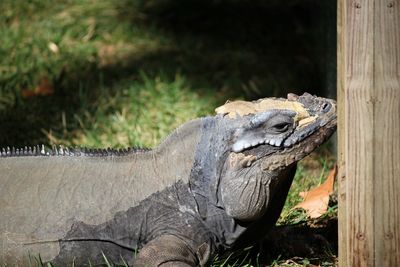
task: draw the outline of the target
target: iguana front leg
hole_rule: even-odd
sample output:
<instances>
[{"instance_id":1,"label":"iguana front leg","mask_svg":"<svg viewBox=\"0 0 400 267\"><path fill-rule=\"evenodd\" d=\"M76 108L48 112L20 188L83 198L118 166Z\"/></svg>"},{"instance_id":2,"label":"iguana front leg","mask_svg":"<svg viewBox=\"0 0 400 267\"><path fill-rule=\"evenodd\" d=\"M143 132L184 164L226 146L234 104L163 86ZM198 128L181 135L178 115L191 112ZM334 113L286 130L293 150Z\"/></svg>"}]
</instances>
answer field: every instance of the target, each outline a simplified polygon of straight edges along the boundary
<instances>
[{"instance_id":1,"label":"iguana front leg","mask_svg":"<svg viewBox=\"0 0 400 267\"><path fill-rule=\"evenodd\" d=\"M197 266L198 261L193 250L182 240L175 236L171 235L163 235L151 241L143 247L140 251L138 256L134 262L133 267L157 267L155 266L170 267L175 266L180 267L184 267Z\"/></svg>"}]
</instances>

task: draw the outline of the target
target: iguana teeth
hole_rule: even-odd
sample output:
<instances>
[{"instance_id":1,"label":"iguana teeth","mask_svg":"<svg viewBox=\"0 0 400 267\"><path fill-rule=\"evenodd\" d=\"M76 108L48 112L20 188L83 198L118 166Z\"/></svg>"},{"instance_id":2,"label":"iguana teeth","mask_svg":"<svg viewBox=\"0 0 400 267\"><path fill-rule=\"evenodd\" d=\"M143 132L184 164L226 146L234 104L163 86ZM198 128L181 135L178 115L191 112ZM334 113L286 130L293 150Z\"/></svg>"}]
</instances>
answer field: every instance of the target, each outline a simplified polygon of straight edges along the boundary
<instances>
[{"instance_id":1,"label":"iguana teeth","mask_svg":"<svg viewBox=\"0 0 400 267\"><path fill-rule=\"evenodd\" d=\"M42 145L40 151L41 154L43 155L47 154L46 153L44 145Z\"/></svg>"},{"instance_id":2,"label":"iguana teeth","mask_svg":"<svg viewBox=\"0 0 400 267\"><path fill-rule=\"evenodd\" d=\"M264 143L267 144L278 147L280 147L283 141L284 140L278 139L273 139L271 140L265 140Z\"/></svg>"},{"instance_id":3,"label":"iguana teeth","mask_svg":"<svg viewBox=\"0 0 400 267\"><path fill-rule=\"evenodd\" d=\"M289 147L297 143L299 139L299 137L295 137L295 138L288 140L285 141L284 145L285 147Z\"/></svg>"},{"instance_id":4,"label":"iguana teeth","mask_svg":"<svg viewBox=\"0 0 400 267\"><path fill-rule=\"evenodd\" d=\"M281 147L282 141L283 140L277 139L279 140L275 140L275 145L279 147L280 145Z\"/></svg>"},{"instance_id":5,"label":"iguana teeth","mask_svg":"<svg viewBox=\"0 0 400 267\"><path fill-rule=\"evenodd\" d=\"M262 140L254 141L251 143L245 143L239 142L235 144L234 145L232 149L234 153L235 152L237 153L241 152L246 149L250 148L255 147L258 145L267 144L278 147L282 145L283 141L284 140L279 139L275 139L269 140L265 139L267 140Z\"/></svg>"}]
</instances>

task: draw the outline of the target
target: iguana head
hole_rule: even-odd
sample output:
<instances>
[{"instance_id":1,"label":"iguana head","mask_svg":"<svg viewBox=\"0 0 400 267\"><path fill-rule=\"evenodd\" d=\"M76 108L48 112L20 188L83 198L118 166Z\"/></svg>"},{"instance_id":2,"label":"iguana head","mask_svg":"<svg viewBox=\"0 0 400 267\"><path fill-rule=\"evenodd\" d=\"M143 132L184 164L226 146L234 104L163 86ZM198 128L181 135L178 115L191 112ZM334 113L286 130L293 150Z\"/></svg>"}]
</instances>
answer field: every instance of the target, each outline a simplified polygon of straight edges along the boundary
<instances>
[{"instance_id":1,"label":"iguana head","mask_svg":"<svg viewBox=\"0 0 400 267\"><path fill-rule=\"evenodd\" d=\"M224 138L229 140L227 150L223 155L227 155L220 159L224 161L219 180L219 193L226 211L230 216L243 221L252 221L263 215L276 188L289 168L294 167L295 163L310 153L328 138L336 130L336 105L334 100L321 98L306 93L300 96L289 94L287 99L275 98L261 99L253 102L237 101L228 103L216 109L217 114L222 117L230 136Z\"/></svg>"}]
</instances>

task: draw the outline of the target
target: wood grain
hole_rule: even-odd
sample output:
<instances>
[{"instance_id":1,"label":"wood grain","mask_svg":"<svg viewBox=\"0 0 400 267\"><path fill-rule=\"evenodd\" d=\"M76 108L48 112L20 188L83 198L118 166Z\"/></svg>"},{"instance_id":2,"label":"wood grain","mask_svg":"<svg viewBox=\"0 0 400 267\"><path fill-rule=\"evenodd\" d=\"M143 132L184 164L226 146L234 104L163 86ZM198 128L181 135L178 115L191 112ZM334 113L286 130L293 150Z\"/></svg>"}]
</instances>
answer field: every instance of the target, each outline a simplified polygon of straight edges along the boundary
<instances>
[{"instance_id":1,"label":"wood grain","mask_svg":"<svg viewBox=\"0 0 400 267\"><path fill-rule=\"evenodd\" d=\"M345 21L342 16L344 16L344 7L345 1L338 1L337 12L337 56L337 90L338 112L338 125L337 130L338 142L338 146L337 150L338 156L338 190L339 207L338 214L339 223L338 228L338 242L340 245L338 249L339 256L339 266L347 266L346 259L347 261L347 225L345 220L346 218L346 185L345 181L346 177L345 170L345 140L344 136L345 124L344 117L345 112L344 97L344 79L345 63L343 54L344 38L343 30Z\"/></svg>"},{"instance_id":2,"label":"wood grain","mask_svg":"<svg viewBox=\"0 0 400 267\"><path fill-rule=\"evenodd\" d=\"M400 187L400 39L400 1L384 0L348 1L340 0L338 21L339 45L338 54L339 64L338 92L339 98L339 128L339 160L340 180L339 217L340 227L339 262L341 266L400 266L400 198L398 194Z\"/></svg>"}]
</instances>

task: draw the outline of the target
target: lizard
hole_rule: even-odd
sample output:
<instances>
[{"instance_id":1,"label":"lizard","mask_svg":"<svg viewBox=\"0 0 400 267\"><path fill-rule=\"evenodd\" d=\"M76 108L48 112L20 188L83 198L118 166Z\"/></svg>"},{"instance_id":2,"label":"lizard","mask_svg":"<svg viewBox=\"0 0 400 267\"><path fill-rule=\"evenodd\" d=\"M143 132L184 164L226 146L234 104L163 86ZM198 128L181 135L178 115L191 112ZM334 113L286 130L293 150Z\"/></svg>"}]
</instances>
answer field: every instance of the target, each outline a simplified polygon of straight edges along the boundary
<instances>
[{"instance_id":1,"label":"lizard","mask_svg":"<svg viewBox=\"0 0 400 267\"><path fill-rule=\"evenodd\" d=\"M336 129L336 101L304 93L303 95L288 94L287 98L266 98L253 101L237 101L229 102L217 108L215 116L202 117L183 124L154 149L101 149L26 147L21 149L7 148L0 149L0 263L13 266L24 266L33 259L50 262L56 266L64 266L73 262L76 266L94 266L104 264L104 256L109 261L120 264L126 263L135 266L204 266L211 257L217 253L254 243L274 226L282 209L295 173L297 162L327 140Z\"/></svg>"}]
</instances>

